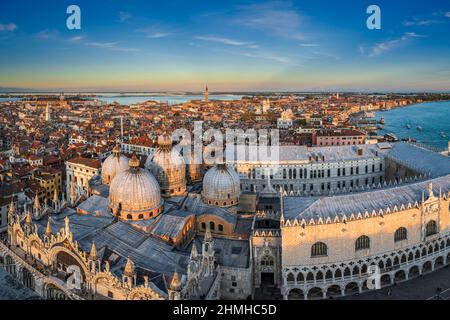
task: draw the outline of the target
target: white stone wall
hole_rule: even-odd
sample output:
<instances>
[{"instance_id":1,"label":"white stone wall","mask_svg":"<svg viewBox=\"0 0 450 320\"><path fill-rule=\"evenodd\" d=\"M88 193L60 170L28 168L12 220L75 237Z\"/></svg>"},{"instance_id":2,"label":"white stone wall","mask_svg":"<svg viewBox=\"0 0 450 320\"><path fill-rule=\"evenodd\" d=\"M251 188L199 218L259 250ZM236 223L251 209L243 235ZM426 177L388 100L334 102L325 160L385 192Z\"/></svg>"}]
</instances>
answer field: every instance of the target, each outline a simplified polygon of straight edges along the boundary
<instances>
[{"instance_id":1,"label":"white stone wall","mask_svg":"<svg viewBox=\"0 0 450 320\"><path fill-rule=\"evenodd\" d=\"M89 180L100 172L100 169L97 169L78 164L67 162L66 165L66 194L69 195L70 193L70 185L71 181L76 181L75 185L83 188L87 193L89 189Z\"/></svg>"},{"instance_id":2,"label":"white stone wall","mask_svg":"<svg viewBox=\"0 0 450 320\"><path fill-rule=\"evenodd\" d=\"M247 297L252 295L252 270L251 266L248 268L237 268L221 266L220 269L222 273L221 283L220 285L221 289L221 293L220 295L222 299L247 299Z\"/></svg>"},{"instance_id":3,"label":"white stone wall","mask_svg":"<svg viewBox=\"0 0 450 320\"><path fill-rule=\"evenodd\" d=\"M408 280L413 266L421 274L423 270L431 271L441 263L450 263L450 216L448 199L433 197L417 207L390 213L384 215L339 223L286 227L282 227L282 258L283 280L282 293L286 299L291 289L300 289L306 295L311 288L321 288L323 297L327 297L327 289L334 285L342 291L342 295L346 293L346 285L353 283L357 284L357 290L361 291L367 278L367 271L361 269L373 264L379 266L381 273L389 284L399 280ZM327 255L319 257L311 257L311 247L317 242L324 242L327 246ZM355 244L356 239L364 234L370 238L370 248L356 251ZM438 233L427 237L425 235L425 225L432 220L438 222ZM401 227L407 228L407 239L395 243L394 238L395 231Z\"/></svg>"},{"instance_id":4,"label":"white stone wall","mask_svg":"<svg viewBox=\"0 0 450 320\"><path fill-rule=\"evenodd\" d=\"M311 191L311 184L314 192L320 191L322 193L344 187L349 188L353 182L353 187L357 187L375 184L383 183L385 178L384 166L384 159L380 157L375 157L351 161L333 162L314 162L281 163L276 171L272 168L258 164L244 163L240 163L236 164L236 169L239 174L243 191L261 191L267 183L267 173L271 171L271 182L272 186L282 185L288 191Z\"/></svg>"}]
</instances>

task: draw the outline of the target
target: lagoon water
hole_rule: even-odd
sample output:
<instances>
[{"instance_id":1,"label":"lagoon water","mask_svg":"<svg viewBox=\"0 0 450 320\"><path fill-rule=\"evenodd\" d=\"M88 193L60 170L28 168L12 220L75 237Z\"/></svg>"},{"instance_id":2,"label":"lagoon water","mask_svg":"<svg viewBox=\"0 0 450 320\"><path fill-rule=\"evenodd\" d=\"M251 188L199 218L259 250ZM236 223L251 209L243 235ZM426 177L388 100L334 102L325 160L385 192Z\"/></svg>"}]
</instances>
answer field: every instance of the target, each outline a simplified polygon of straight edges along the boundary
<instances>
[{"instance_id":1,"label":"lagoon water","mask_svg":"<svg viewBox=\"0 0 450 320\"><path fill-rule=\"evenodd\" d=\"M448 147L448 143L450 140L450 101L442 101L438 102L427 102L414 105L376 113L377 120L384 116L385 122L384 129L378 131L379 136L387 133L394 133L399 139L404 138L411 138L415 139L419 142L439 148L443 149ZM407 123L411 124L411 130L406 127ZM421 126L423 131L417 130L417 126Z\"/></svg>"},{"instance_id":2,"label":"lagoon water","mask_svg":"<svg viewBox=\"0 0 450 320\"><path fill-rule=\"evenodd\" d=\"M176 104L183 103L187 102L191 100L199 100L204 99L204 95L129 95L107 94L98 94L96 98L100 100L106 101L108 103L117 102L121 104L127 105L142 102L149 100L160 102L166 102L170 104ZM210 94L209 97L210 100L239 100L243 96L239 95L228 94L222 95L216 95Z\"/></svg>"},{"instance_id":3,"label":"lagoon water","mask_svg":"<svg viewBox=\"0 0 450 320\"><path fill-rule=\"evenodd\" d=\"M128 105L143 102L150 100L172 104L178 104L187 102L191 100L199 100L204 99L203 95L181 95L170 94L166 95L162 94L123 94L123 95L115 93L99 93L94 97L97 99L102 100L108 103L117 102L124 105ZM210 94L209 97L210 100L240 100L242 97L242 95L227 94L219 95ZM0 98L0 102L9 101L17 101L21 99L16 97L10 97L8 98Z\"/></svg>"}]
</instances>

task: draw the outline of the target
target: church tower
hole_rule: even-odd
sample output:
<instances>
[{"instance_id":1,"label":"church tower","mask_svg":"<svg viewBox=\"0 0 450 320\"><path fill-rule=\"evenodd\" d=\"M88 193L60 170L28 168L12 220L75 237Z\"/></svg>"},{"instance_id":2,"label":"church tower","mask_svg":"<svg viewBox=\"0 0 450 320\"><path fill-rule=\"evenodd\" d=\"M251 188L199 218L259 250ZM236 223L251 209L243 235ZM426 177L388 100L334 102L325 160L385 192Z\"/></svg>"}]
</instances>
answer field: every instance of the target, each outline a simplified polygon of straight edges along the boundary
<instances>
[{"instance_id":1,"label":"church tower","mask_svg":"<svg viewBox=\"0 0 450 320\"><path fill-rule=\"evenodd\" d=\"M207 85L205 86L204 97L205 103L208 103L209 101L209 96L208 87Z\"/></svg>"},{"instance_id":2,"label":"church tower","mask_svg":"<svg viewBox=\"0 0 450 320\"><path fill-rule=\"evenodd\" d=\"M214 240L211 234L211 232L209 228L207 228L204 238L202 246L202 265L205 271L205 275L208 276L213 274L214 273L215 265L215 259Z\"/></svg>"},{"instance_id":3,"label":"church tower","mask_svg":"<svg viewBox=\"0 0 450 320\"><path fill-rule=\"evenodd\" d=\"M50 122L51 118L50 109L48 102L46 107L45 114L45 120L46 122Z\"/></svg>"}]
</instances>

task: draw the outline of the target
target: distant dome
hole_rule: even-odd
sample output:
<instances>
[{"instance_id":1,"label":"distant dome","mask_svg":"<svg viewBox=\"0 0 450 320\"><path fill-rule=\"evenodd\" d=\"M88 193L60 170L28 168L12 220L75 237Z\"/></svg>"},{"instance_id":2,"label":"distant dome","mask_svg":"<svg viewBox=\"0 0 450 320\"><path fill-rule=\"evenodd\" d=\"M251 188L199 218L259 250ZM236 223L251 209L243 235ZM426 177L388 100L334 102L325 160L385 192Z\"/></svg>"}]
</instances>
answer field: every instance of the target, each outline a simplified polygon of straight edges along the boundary
<instances>
[{"instance_id":1,"label":"distant dome","mask_svg":"<svg viewBox=\"0 0 450 320\"><path fill-rule=\"evenodd\" d=\"M232 206L238 204L240 192L240 179L237 173L234 169L223 164L218 164L207 171L203 180L203 192L202 190L203 201L208 204L224 207Z\"/></svg>"},{"instance_id":2,"label":"distant dome","mask_svg":"<svg viewBox=\"0 0 450 320\"><path fill-rule=\"evenodd\" d=\"M139 168L139 161L134 154L129 163L129 169L117 175L113 180L110 187L110 206L114 214L125 220L136 220L149 219L159 215L162 211L163 200L161 198L160 189L158 183L155 178L151 173L144 169Z\"/></svg>"},{"instance_id":3,"label":"distant dome","mask_svg":"<svg viewBox=\"0 0 450 320\"><path fill-rule=\"evenodd\" d=\"M129 167L129 163L128 165L129 159L120 153L120 146L118 143L113 149L113 153L105 159L102 165L102 170L101 175L103 184L110 185L114 177L120 173L126 171Z\"/></svg>"},{"instance_id":4,"label":"distant dome","mask_svg":"<svg viewBox=\"0 0 450 320\"><path fill-rule=\"evenodd\" d=\"M162 196L167 197L180 195L185 193L186 189L186 166L183 158L178 151L172 148L172 142L170 136L166 135L163 135L158 138L158 147L153 156L148 158L145 165L148 169L156 178L161 188Z\"/></svg>"}]
</instances>

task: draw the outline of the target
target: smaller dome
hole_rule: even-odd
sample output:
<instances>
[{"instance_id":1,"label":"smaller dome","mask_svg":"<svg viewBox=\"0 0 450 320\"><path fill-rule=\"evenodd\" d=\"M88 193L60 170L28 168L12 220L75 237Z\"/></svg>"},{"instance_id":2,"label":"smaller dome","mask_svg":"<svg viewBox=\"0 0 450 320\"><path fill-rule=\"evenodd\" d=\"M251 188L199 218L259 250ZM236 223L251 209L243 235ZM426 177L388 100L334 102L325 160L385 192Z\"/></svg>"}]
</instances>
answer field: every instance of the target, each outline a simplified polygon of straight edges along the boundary
<instances>
[{"instance_id":1,"label":"smaller dome","mask_svg":"<svg viewBox=\"0 0 450 320\"><path fill-rule=\"evenodd\" d=\"M237 173L234 169L223 164L218 164L207 171L203 180L203 187L202 196L205 203L222 207L227 207L237 205L239 201L240 191L240 179Z\"/></svg>"},{"instance_id":2,"label":"smaller dome","mask_svg":"<svg viewBox=\"0 0 450 320\"><path fill-rule=\"evenodd\" d=\"M160 186L163 197L178 196L184 194L186 190L186 166L183 158L177 150L172 147L172 142L171 137L165 134L158 137L158 147L152 157L148 157L145 166L156 178Z\"/></svg>"},{"instance_id":3,"label":"smaller dome","mask_svg":"<svg viewBox=\"0 0 450 320\"><path fill-rule=\"evenodd\" d=\"M101 175L103 184L110 185L114 177L120 173L126 171L129 167L129 163L128 165L129 159L121 154L120 144L116 144L116 145L113 149L113 153L105 159L102 165L102 170Z\"/></svg>"}]
</instances>

